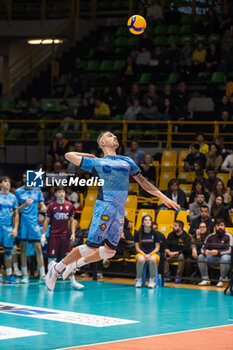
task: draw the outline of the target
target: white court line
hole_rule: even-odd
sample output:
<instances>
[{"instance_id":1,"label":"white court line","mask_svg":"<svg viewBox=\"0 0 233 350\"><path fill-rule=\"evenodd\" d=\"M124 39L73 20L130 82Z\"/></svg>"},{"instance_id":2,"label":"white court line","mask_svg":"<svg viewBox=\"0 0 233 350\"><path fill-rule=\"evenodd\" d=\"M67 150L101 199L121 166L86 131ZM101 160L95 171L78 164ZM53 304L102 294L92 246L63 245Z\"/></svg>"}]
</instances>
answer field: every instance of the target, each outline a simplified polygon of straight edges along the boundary
<instances>
[{"instance_id":1,"label":"white court line","mask_svg":"<svg viewBox=\"0 0 233 350\"><path fill-rule=\"evenodd\" d=\"M192 332L198 331L211 329L225 327L229 326L233 326L233 324L228 324L226 325L214 326L202 328L192 329L193 330L180 331L168 333L159 334L146 336L138 337L134 338L130 338L117 340L105 342L82 345L64 348L55 348L51 350L61 350L74 349L84 347L89 347L93 346L98 345L110 344L118 342L123 342L133 340L144 339L153 337L157 337L161 336L177 334L183 333Z\"/></svg>"}]
</instances>

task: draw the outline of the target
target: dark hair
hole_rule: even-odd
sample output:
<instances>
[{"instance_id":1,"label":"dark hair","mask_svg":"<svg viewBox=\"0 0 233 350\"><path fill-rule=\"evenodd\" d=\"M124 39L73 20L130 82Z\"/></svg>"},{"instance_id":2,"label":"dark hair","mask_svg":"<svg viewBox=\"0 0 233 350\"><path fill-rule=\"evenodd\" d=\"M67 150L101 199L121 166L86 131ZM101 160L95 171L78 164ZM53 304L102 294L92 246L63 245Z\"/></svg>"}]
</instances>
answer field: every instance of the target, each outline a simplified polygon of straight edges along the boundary
<instances>
[{"instance_id":1,"label":"dark hair","mask_svg":"<svg viewBox=\"0 0 233 350\"><path fill-rule=\"evenodd\" d=\"M220 194L216 196L213 204L211 208L211 217L215 218L219 217L220 213L221 212L223 207L224 207L224 197ZM216 199L217 197L221 197L222 199L222 204L219 206L216 205Z\"/></svg>"},{"instance_id":2,"label":"dark hair","mask_svg":"<svg viewBox=\"0 0 233 350\"><path fill-rule=\"evenodd\" d=\"M192 190L196 195L196 185L199 184L202 186L201 190L201 194L202 193L206 192L204 190L204 186L203 182L197 179L195 179L193 183Z\"/></svg>"},{"instance_id":3,"label":"dark hair","mask_svg":"<svg viewBox=\"0 0 233 350\"><path fill-rule=\"evenodd\" d=\"M206 169L206 173L208 173L208 171L214 171L216 175L216 171L213 167L209 167Z\"/></svg>"},{"instance_id":4,"label":"dark hair","mask_svg":"<svg viewBox=\"0 0 233 350\"><path fill-rule=\"evenodd\" d=\"M214 143L211 143L209 146L209 150L213 144L216 148L216 155L218 156L220 153L219 147L215 144L217 143L212 142Z\"/></svg>"},{"instance_id":5,"label":"dark hair","mask_svg":"<svg viewBox=\"0 0 233 350\"><path fill-rule=\"evenodd\" d=\"M200 147L198 143L192 143L191 145L191 149L193 147L197 150L199 151Z\"/></svg>"},{"instance_id":6,"label":"dark hair","mask_svg":"<svg viewBox=\"0 0 233 350\"><path fill-rule=\"evenodd\" d=\"M179 181L176 179L171 179L168 184L168 186L169 190L171 186L175 183L179 186Z\"/></svg>"},{"instance_id":7,"label":"dark hair","mask_svg":"<svg viewBox=\"0 0 233 350\"><path fill-rule=\"evenodd\" d=\"M141 248L142 241L142 237L144 232L144 227L143 223L146 217L148 217L152 220L150 221L153 222L152 217L150 215L146 215L142 217L142 220L141 225L139 229L139 247ZM151 224L151 228L152 230L152 226Z\"/></svg>"},{"instance_id":8,"label":"dark hair","mask_svg":"<svg viewBox=\"0 0 233 350\"><path fill-rule=\"evenodd\" d=\"M6 176L1 176L0 179L0 183L1 183L6 180L9 180L10 183L11 181L10 177L5 175Z\"/></svg>"},{"instance_id":9,"label":"dark hair","mask_svg":"<svg viewBox=\"0 0 233 350\"><path fill-rule=\"evenodd\" d=\"M54 192L55 193L59 191L63 191L66 192L66 189L62 186L57 186L59 187L55 187Z\"/></svg>"},{"instance_id":10,"label":"dark hair","mask_svg":"<svg viewBox=\"0 0 233 350\"><path fill-rule=\"evenodd\" d=\"M180 220L175 220L175 224L176 222L182 229L182 231L184 227L184 223Z\"/></svg>"},{"instance_id":11,"label":"dark hair","mask_svg":"<svg viewBox=\"0 0 233 350\"><path fill-rule=\"evenodd\" d=\"M225 226L225 220L222 218L216 218L214 222L215 226L216 225L223 223L224 223Z\"/></svg>"},{"instance_id":12,"label":"dark hair","mask_svg":"<svg viewBox=\"0 0 233 350\"><path fill-rule=\"evenodd\" d=\"M222 180L218 179L215 183L214 186L213 191L212 191L216 198L216 196L220 193L217 193L217 185L220 181L223 187L223 189L222 193L225 194L226 193L226 189Z\"/></svg>"},{"instance_id":13,"label":"dark hair","mask_svg":"<svg viewBox=\"0 0 233 350\"><path fill-rule=\"evenodd\" d=\"M207 208L209 212L209 208L208 205L204 205L206 204L203 205L202 204L200 208L202 208L206 209Z\"/></svg>"}]
</instances>

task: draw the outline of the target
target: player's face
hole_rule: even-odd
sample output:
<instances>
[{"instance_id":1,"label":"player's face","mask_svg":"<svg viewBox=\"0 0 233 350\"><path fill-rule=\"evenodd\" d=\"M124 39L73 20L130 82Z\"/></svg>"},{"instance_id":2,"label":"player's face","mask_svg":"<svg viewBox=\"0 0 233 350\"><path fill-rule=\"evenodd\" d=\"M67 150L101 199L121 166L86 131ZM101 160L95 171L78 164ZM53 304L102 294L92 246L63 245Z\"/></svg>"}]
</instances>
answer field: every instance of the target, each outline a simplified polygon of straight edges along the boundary
<instances>
[{"instance_id":1,"label":"player's face","mask_svg":"<svg viewBox=\"0 0 233 350\"><path fill-rule=\"evenodd\" d=\"M114 134L109 132L109 133L104 134L102 138L103 144L104 142L103 146L113 148L115 149L119 147L119 144L117 138Z\"/></svg>"},{"instance_id":2,"label":"player's face","mask_svg":"<svg viewBox=\"0 0 233 350\"><path fill-rule=\"evenodd\" d=\"M65 192L64 190L60 190L58 191L57 191L55 195L56 195L57 199L62 200L66 199L65 198L66 193Z\"/></svg>"},{"instance_id":3,"label":"player's face","mask_svg":"<svg viewBox=\"0 0 233 350\"><path fill-rule=\"evenodd\" d=\"M1 184L1 188L6 190L10 190L11 185L9 180L7 179L6 179L2 181Z\"/></svg>"}]
</instances>

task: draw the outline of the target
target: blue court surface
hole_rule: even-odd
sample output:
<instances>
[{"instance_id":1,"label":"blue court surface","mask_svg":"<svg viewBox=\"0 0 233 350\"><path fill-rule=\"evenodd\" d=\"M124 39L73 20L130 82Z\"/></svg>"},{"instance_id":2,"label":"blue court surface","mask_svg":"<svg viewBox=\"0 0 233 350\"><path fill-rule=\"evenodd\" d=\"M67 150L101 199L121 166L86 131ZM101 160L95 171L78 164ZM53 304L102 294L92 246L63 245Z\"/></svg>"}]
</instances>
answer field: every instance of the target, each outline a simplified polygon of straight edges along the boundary
<instances>
[{"instance_id":1,"label":"blue court surface","mask_svg":"<svg viewBox=\"0 0 233 350\"><path fill-rule=\"evenodd\" d=\"M109 283L90 281L84 281L85 288L81 291L70 290L69 282L58 281L54 292L49 292L44 285L33 283L26 285L0 285L0 349L56 349L115 341L169 333L199 329L233 324L233 298L229 296L224 296L223 292L216 291L163 287L152 290L147 288L135 289L134 285Z\"/></svg>"}]
</instances>

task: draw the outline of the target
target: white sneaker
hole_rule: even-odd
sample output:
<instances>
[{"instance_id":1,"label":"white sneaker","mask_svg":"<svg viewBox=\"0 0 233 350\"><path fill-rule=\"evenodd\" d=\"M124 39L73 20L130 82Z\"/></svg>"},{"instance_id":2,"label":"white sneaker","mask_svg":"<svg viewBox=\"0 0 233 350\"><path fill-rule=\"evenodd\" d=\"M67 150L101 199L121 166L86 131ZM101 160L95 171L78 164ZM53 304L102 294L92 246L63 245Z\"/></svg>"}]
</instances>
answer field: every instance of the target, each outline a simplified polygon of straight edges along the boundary
<instances>
[{"instance_id":1,"label":"white sneaker","mask_svg":"<svg viewBox=\"0 0 233 350\"><path fill-rule=\"evenodd\" d=\"M41 284L45 284L45 282L46 276L41 276L39 279L38 283Z\"/></svg>"},{"instance_id":2,"label":"white sneaker","mask_svg":"<svg viewBox=\"0 0 233 350\"><path fill-rule=\"evenodd\" d=\"M81 284L76 281L72 281L71 284L71 289L78 290L82 289L83 287L84 289L84 285Z\"/></svg>"},{"instance_id":3,"label":"white sneaker","mask_svg":"<svg viewBox=\"0 0 233 350\"><path fill-rule=\"evenodd\" d=\"M74 268L68 265L61 273L62 279L65 280L71 273L75 273L74 272L79 270L78 268L74 269Z\"/></svg>"},{"instance_id":4,"label":"white sneaker","mask_svg":"<svg viewBox=\"0 0 233 350\"><path fill-rule=\"evenodd\" d=\"M217 288L222 287L223 287L223 281L221 280L217 283L216 287L219 287Z\"/></svg>"},{"instance_id":5,"label":"white sneaker","mask_svg":"<svg viewBox=\"0 0 233 350\"><path fill-rule=\"evenodd\" d=\"M21 277L22 276L22 272L18 269L15 269L14 271L14 275L17 277Z\"/></svg>"},{"instance_id":6,"label":"white sneaker","mask_svg":"<svg viewBox=\"0 0 233 350\"><path fill-rule=\"evenodd\" d=\"M29 283L29 279L28 275L23 275L22 279L21 279L20 283L24 284L28 284Z\"/></svg>"},{"instance_id":7,"label":"white sneaker","mask_svg":"<svg viewBox=\"0 0 233 350\"><path fill-rule=\"evenodd\" d=\"M55 285L58 275L59 275L55 269L56 263L55 261L51 261L48 266L48 272L46 276L45 282L47 286L48 289L52 291L54 290Z\"/></svg>"},{"instance_id":8,"label":"white sneaker","mask_svg":"<svg viewBox=\"0 0 233 350\"><path fill-rule=\"evenodd\" d=\"M142 286L142 278L137 278L135 286L137 288L141 288Z\"/></svg>"},{"instance_id":9,"label":"white sneaker","mask_svg":"<svg viewBox=\"0 0 233 350\"><path fill-rule=\"evenodd\" d=\"M203 280L199 283L197 284L200 286L207 286L211 285L211 282L208 280Z\"/></svg>"},{"instance_id":10,"label":"white sneaker","mask_svg":"<svg viewBox=\"0 0 233 350\"><path fill-rule=\"evenodd\" d=\"M153 278L151 278L149 279L148 288L155 288L155 283Z\"/></svg>"}]
</instances>

